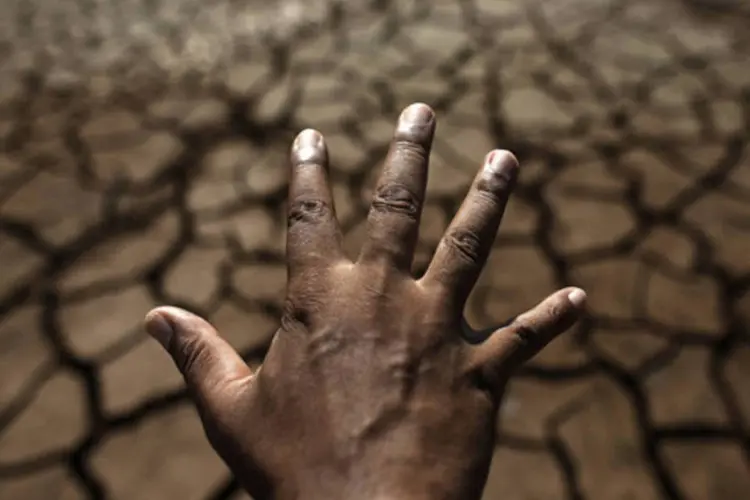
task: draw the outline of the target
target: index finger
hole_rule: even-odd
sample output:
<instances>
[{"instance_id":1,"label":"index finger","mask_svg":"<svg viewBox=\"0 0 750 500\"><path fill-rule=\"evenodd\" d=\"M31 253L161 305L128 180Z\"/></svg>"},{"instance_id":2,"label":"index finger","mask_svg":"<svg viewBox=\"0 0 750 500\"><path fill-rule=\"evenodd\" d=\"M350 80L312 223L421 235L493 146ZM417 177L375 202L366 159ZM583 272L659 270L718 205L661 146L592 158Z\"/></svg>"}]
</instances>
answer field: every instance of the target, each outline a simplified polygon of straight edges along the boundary
<instances>
[{"instance_id":1,"label":"index finger","mask_svg":"<svg viewBox=\"0 0 750 500\"><path fill-rule=\"evenodd\" d=\"M297 136L291 149L291 177L289 189L288 227L287 240L287 257L290 279L305 267L330 264L334 260L342 258L341 231L335 216L335 210L328 180L328 154L323 135L312 129L306 129Z\"/></svg>"}]
</instances>

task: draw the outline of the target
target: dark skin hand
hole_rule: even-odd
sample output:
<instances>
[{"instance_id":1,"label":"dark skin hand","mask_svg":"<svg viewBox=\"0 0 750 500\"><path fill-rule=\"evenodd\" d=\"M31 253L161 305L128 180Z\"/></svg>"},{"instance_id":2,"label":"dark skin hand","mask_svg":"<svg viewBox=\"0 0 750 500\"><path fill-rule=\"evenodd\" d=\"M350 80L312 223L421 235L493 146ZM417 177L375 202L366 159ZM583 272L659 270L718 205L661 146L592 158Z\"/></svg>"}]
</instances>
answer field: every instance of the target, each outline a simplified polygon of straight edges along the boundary
<instances>
[{"instance_id":1,"label":"dark skin hand","mask_svg":"<svg viewBox=\"0 0 750 500\"><path fill-rule=\"evenodd\" d=\"M493 451L497 412L507 380L518 367L573 324L582 312L586 294L578 288L562 289L476 344L464 340L463 307L490 251L519 168L513 154L499 150L489 152L461 208L445 234L424 277L415 280L411 271L426 186L429 153L435 128L435 115L427 105L413 104L402 113L370 208L367 239L356 261L345 257L328 182L327 152L323 137L313 129L301 132L292 146L287 240L288 286L281 326L260 369L254 372L208 322L187 312L169 307L155 309L147 315L146 330L165 347L183 374L198 409L210 443L255 500L272 499L393 499L469 500L481 497Z\"/></svg>"}]
</instances>

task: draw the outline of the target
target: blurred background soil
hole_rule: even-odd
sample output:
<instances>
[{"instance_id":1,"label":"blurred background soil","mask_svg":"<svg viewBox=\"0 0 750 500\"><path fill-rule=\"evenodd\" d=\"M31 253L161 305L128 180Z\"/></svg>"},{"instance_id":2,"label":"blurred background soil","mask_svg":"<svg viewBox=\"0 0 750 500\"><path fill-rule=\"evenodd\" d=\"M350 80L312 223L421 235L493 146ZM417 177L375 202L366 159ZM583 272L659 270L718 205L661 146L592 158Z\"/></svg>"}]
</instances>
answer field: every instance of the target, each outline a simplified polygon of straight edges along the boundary
<instances>
[{"instance_id":1,"label":"blurred background soil","mask_svg":"<svg viewBox=\"0 0 750 500\"><path fill-rule=\"evenodd\" d=\"M310 125L325 133L330 147L337 209L352 254L362 239L370 191L400 109L415 100L436 108L439 121L415 273L422 270L486 152L495 147L511 148L522 161L521 179L489 263L466 313L473 325L486 327L523 311L560 286L579 285L590 293L590 317L532 361L512 383L498 422L499 438L485 499L728 500L750 498L750 124L750 9L741 1L566 0L298 1L150 0L9 1L0 19L0 496L4 499L245 499L206 442L172 362L141 332L140 319L155 304L177 304L207 316L252 363L259 361L276 326L285 280L283 245L287 150L295 133Z\"/></svg>"}]
</instances>

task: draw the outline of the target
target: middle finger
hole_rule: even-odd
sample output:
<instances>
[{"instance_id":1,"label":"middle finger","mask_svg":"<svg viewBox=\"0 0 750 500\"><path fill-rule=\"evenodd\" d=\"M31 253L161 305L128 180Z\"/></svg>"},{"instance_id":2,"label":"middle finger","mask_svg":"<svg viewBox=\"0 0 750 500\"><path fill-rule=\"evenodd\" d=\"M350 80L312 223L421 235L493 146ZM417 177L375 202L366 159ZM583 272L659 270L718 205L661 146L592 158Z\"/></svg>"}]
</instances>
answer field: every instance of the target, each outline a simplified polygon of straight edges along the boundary
<instances>
[{"instance_id":1,"label":"middle finger","mask_svg":"<svg viewBox=\"0 0 750 500\"><path fill-rule=\"evenodd\" d=\"M360 262L383 260L401 270L410 273L414 250L418 236L418 227L426 189L428 158L435 127L434 113L428 105L417 103L406 108L401 114L392 143L373 197L368 218L368 234L359 258Z\"/></svg>"}]
</instances>

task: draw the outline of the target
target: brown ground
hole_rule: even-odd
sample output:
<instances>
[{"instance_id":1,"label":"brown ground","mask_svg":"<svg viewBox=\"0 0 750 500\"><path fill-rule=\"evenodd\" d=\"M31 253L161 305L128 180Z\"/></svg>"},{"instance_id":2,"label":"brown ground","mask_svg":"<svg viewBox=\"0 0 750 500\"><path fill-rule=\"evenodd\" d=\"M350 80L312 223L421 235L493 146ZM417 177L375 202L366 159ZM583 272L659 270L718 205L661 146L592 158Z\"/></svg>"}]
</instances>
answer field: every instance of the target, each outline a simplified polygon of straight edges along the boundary
<instances>
[{"instance_id":1,"label":"brown ground","mask_svg":"<svg viewBox=\"0 0 750 500\"><path fill-rule=\"evenodd\" d=\"M574 284L589 290L591 317L533 361L513 383L498 424L501 431L486 499L682 500L750 499L750 64L749 22L739 1L692 1L690 10L675 1L559 0L540 2L434 0L368 3L372 9L332 7L311 26L262 43L252 41L210 70L193 65L203 49L221 45L177 40L174 58L139 53L96 70L58 71L53 62L82 54L53 39L57 51L22 76L12 76L9 61L28 60L26 48L46 31L13 10L1 21L0 150L0 495L1 499L208 499L243 498L205 441L170 360L140 331L139 320L154 304L178 304L207 315L249 359L259 359L274 327L283 285L283 205L286 185L285 152L294 133L309 124L326 132L334 160L336 204L352 248L360 241L369 188L400 107L418 99L433 104L440 114L419 260L425 261L486 151L498 145L514 150L522 161L522 178L490 263L467 316L484 327L518 313L558 287ZM270 23L307 13L304 9L263 19ZM165 16L157 11L146 21L153 27ZM145 47L164 48L158 38ZM64 9L69 1L45 4Z\"/></svg>"}]
</instances>

